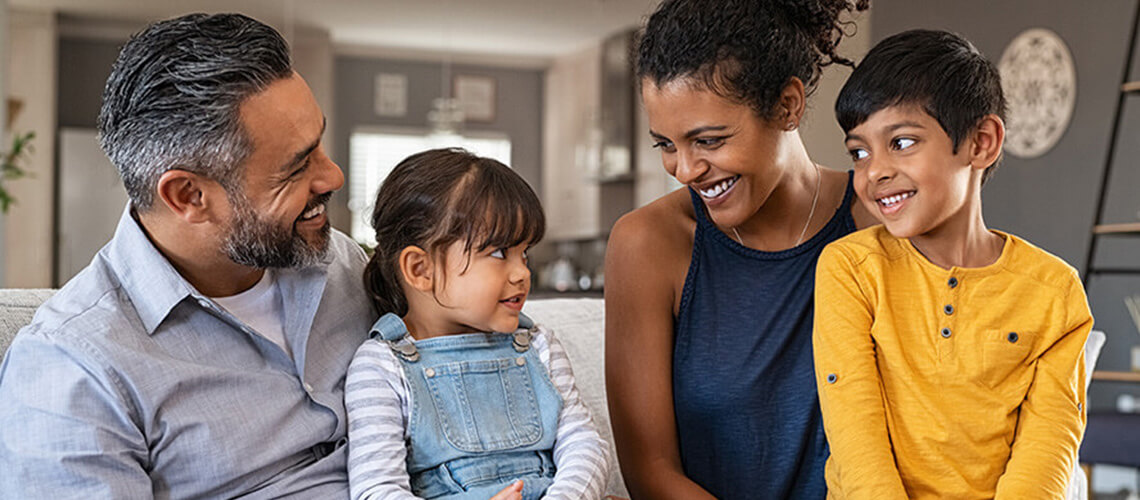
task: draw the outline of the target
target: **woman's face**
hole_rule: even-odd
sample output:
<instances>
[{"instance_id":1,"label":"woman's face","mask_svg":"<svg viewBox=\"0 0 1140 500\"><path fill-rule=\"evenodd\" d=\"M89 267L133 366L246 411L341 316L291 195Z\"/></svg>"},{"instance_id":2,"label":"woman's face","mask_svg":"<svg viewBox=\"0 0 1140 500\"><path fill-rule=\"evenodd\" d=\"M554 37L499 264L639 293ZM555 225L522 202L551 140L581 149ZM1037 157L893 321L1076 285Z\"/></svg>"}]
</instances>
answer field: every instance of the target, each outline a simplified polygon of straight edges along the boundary
<instances>
[{"instance_id":1,"label":"woman's face","mask_svg":"<svg viewBox=\"0 0 1140 500\"><path fill-rule=\"evenodd\" d=\"M783 175L783 169L794 150L786 125L761 118L748 105L731 101L686 78L679 78L658 86L648 79L642 83L642 99L648 115L650 134L661 152L664 169L681 183L696 190L704 202L713 220L722 227L737 227L754 215L766 201Z\"/></svg>"}]
</instances>

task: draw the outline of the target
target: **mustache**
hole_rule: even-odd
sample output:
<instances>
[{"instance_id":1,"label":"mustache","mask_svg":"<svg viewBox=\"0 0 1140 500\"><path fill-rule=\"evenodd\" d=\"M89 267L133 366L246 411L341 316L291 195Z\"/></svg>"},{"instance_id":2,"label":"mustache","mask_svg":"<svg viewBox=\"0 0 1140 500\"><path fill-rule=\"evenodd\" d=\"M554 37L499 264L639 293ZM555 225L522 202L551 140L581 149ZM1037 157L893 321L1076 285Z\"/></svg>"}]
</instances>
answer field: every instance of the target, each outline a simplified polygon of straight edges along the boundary
<instances>
[{"instance_id":1,"label":"mustache","mask_svg":"<svg viewBox=\"0 0 1140 500\"><path fill-rule=\"evenodd\" d=\"M306 206L302 213L308 212L310 210L318 206L327 204L331 198L334 193L330 191L317 196L312 199Z\"/></svg>"}]
</instances>

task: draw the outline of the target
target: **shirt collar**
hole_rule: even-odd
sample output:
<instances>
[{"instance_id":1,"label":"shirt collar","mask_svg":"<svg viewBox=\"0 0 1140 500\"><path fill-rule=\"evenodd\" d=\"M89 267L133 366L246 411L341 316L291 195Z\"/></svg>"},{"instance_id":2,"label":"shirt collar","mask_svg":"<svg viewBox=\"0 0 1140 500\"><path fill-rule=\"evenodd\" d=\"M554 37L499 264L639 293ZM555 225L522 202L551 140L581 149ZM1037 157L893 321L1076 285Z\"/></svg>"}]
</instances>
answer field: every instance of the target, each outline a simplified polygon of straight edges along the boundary
<instances>
[{"instance_id":1,"label":"shirt collar","mask_svg":"<svg viewBox=\"0 0 1140 500\"><path fill-rule=\"evenodd\" d=\"M132 214L132 208L129 201L119 221L115 234L105 250L105 257L137 312L148 334L152 334L173 308L188 296L200 296L193 286L183 278L151 242L140 224Z\"/></svg>"}]
</instances>

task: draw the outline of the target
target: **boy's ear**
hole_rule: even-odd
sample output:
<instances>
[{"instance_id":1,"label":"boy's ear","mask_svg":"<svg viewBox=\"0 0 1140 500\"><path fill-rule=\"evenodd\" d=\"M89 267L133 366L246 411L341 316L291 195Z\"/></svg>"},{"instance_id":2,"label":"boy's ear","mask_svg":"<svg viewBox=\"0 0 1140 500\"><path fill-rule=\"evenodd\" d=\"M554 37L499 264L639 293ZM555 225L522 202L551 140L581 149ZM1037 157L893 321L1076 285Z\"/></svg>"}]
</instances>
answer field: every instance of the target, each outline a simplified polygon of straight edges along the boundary
<instances>
[{"instance_id":1,"label":"boy's ear","mask_svg":"<svg viewBox=\"0 0 1140 500\"><path fill-rule=\"evenodd\" d=\"M195 173L179 169L172 169L163 173L159 178L156 189L159 200L176 216L192 224L206 222L218 216L216 212L220 206L219 201L225 199L225 192L219 183Z\"/></svg>"},{"instance_id":2,"label":"boy's ear","mask_svg":"<svg viewBox=\"0 0 1140 500\"><path fill-rule=\"evenodd\" d=\"M432 260L426 251L417 246L407 246L401 251L398 261L398 266L405 282L413 288L422 292L431 292L433 288L433 279L434 273Z\"/></svg>"},{"instance_id":3,"label":"boy's ear","mask_svg":"<svg viewBox=\"0 0 1140 500\"><path fill-rule=\"evenodd\" d=\"M775 116L776 124L779 127L789 131L796 130L798 127L806 109L806 96L803 82L797 77L792 76L788 81L781 92Z\"/></svg>"},{"instance_id":4,"label":"boy's ear","mask_svg":"<svg viewBox=\"0 0 1140 500\"><path fill-rule=\"evenodd\" d=\"M982 118L972 133L969 154L971 166L976 169L985 169L992 165L999 159L1003 149L1005 130L1004 124L1001 118L994 114L989 114Z\"/></svg>"}]
</instances>

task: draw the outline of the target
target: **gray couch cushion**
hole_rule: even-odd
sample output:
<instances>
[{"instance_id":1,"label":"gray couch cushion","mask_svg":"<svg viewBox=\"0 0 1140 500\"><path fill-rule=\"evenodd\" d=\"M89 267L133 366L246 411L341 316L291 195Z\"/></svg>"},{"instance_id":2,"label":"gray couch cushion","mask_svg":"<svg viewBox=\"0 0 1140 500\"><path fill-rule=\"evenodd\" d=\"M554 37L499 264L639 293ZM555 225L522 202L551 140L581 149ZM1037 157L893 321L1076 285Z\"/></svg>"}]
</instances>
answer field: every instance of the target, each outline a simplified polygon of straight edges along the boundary
<instances>
[{"instance_id":1,"label":"gray couch cushion","mask_svg":"<svg viewBox=\"0 0 1140 500\"><path fill-rule=\"evenodd\" d=\"M51 289L0 289L0 360L17 332L24 326L30 323L37 308L56 292Z\"/></svg>"}]
</instances>

